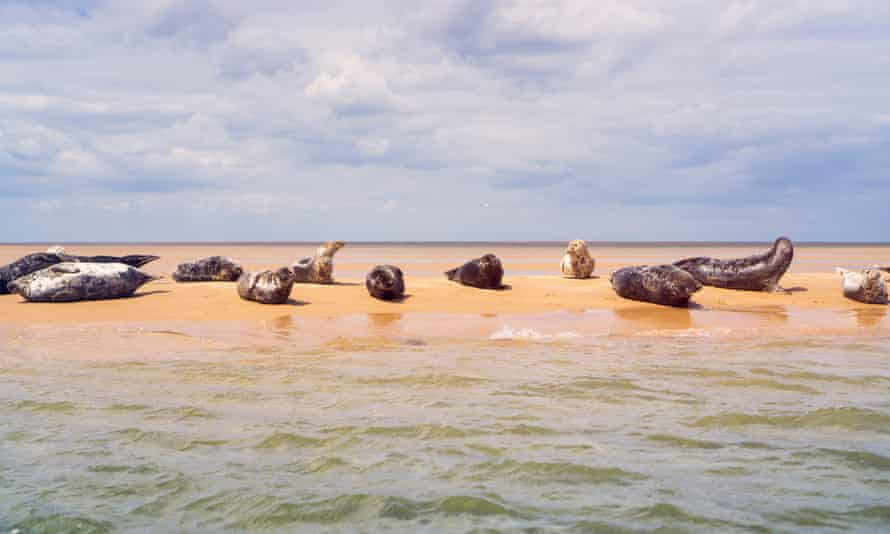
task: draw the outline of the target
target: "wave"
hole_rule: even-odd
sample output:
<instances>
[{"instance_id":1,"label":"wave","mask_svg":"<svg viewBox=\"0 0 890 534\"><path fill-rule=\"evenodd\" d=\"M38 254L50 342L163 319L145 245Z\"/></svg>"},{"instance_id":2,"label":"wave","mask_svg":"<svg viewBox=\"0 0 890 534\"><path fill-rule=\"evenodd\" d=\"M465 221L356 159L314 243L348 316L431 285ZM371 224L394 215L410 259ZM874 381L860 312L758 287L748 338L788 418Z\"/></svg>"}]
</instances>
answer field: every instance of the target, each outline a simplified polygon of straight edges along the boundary
<instances>
[{"instance_id":1,"label":"wave","mask_svg":"<svg viewBox=\"0 0 890 534\"><path fill-rule=\"evenodd\" d=\"M890 432L890 415L873 410L851 407L836 407L819 409L798 414L778 415L770 415L735 413L726 413L703 417L690 424L694 427L705 427L712 428L762 425L789 428L813 428L834 427L860 431L871 431L883 433Z\"/></svg>"},{"instance_id":2,"label":"wave","mask_svg":"<svg viewBox=\"0 0 890 534\"><path fill-rule=\"evenodd\" d=\"M560 332L556 334L546 334L530 328L521 328L515 329L509 326L504 326L490 335L489 340L510 340L533 341L539 342L546 341L563 341L582 338L582 335L571 331Z\"/></svg>"}]
</instances>

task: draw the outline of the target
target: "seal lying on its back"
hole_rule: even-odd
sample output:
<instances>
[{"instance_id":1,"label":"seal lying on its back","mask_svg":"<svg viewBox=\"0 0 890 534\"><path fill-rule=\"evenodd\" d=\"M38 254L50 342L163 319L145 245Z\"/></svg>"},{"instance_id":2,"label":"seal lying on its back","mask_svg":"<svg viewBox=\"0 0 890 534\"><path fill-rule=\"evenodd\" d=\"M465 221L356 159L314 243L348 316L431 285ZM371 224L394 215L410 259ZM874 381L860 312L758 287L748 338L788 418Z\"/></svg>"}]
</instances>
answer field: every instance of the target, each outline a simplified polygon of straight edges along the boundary
<instances>
[{"instance_id":1,"label":"seal lying on its back","mask_svg":"<svg viewBox=\"0 0 890 534\"><path fill-rule=\"evenodd\" d=\"M291 265L294 275L296 283L312 283L329 284L333 283L333 255L346 244L341 241L332 241L321 245L317 250L315 255L311 257L306 257Z\"/></svg>"},{"instance_id":2,"label":"seal lying on its back","mask_svg":"<svg viewBox=\"0 0 890 534\"><path fill-rule=\"evenodd\" d=\"M837 267L837 272L841 275L843 292L844 296L853 300L869 304L888 304L888 293L887 286L880 271L876 268L869 268L859 272L851 271Z\"/></svg>"},{"instance_id":3,"label":"seal lying on its back","mask_svg":"<svg viewBox=\"0 0 890 534\"><path fill-rule=\"evenodd\" d=\"M591 277L595 266L595 261L591 256L586 244L583 240L577 239L569 242L564 255L561 261L560 267L563 275L568 278L574 278L585 279Z\"/></svg>"},{"instance_id":4,"label":"seal lying on its back","mask_svg":"<svg viewBox=\"0 0 890 534\"><path fill-rule=\"evenodd\" d=\"M702 288L702 284L686 271L671 265L660 265L658 266L638 266L622 268L612 273L610 279L613 289L619 296L629 299L679 307L688 305L691 295Z\"/></svg>"},{"instance_id":5,"label":"seal lying on its back","mask_svg":"<svg viewBox=\"0 0 890 534\"><path fill-rule=\"evenodd\" d=\"M63 262L19 278L8 284L9 290L20 295L30 302L70 302L90 300L117 299L131 296L139 287L157 278L128 265L117 263L101 263Z\"/></svg>"},{"instance_id":6,"label":"seal lying on its back","mask_svg":"<svg viewBox=\"0 0 890 534\"><path fill-rule=\"evenodd\" d=\"M722 260L705 257L688 258L674 263L674 265L688 272L697 280L704 285L730 289L758 291L771 291L782 290L777 284L789 267L793 259L794 251L792 243L788 238L779 237L768 252L734 260Z\"/></svg>"},{"instance_id":7,"label":"seal lying on its back","mask_svg":"<svg viewBox=\"0 0 890 534\"><path fill-rule=\"evenodd\" d=\"M99 263L120 263L134 267L140 267L159 258L151 255L133 255L121 257L103 256L97 256L91 257L68 255L62 247L52 247L47 252L30 254L10 264L0 267L0 294L6 294L10 292L7 286L9 282L21 277L64 262Z\"/></svg>"},{"instance_id":8,"label":"seal lying on its back","mask_svg":"<svg viewBox=\"0 0 890 534\"><path fill-rule=\"evenodd\" d=\"M392 265L378 265L366 275L366 287L370 295L381 300L395 300L404 297L405 286L403 274L400 268Z\"/></svg>"},{"instance_id":9,"label":"seal lying on its back","mask_svg":"<svg viewBox=\"0 0 890 534\"><path fill-rule=\"evenodd\" d=\"M502 281L504 271L500 261L494 254L486 254L481 257L470 261L457 268L444 272L448 279L465 285L483 289L499 289L503 288Z\"/></svg>"},{"instance_id":10,"label":"seal lying on its back","mask_svg":"<svg viewBox=\"0 0 890 534\"><path fill-rule=\"evenodd\" d=\"M226 282L230 282L237 281L243 273L242 266L227 257L213 256L178 265L177 270L172 276L175 281L182 282L219 281Z\"/></svg>"},{"instance_id":11,"label":"seal lying on its back","mask_svg":"<svg viewBox=\"0 0 890 534\"><path fill-rule=\"evenodd\" d=\"M289 299L294 282L293 272L287 266L274 271L269 270L260 272L242 274L238 281L238 294L243 299L258 302L264 304L284 304Z\"/></svg>"}]
</instances>

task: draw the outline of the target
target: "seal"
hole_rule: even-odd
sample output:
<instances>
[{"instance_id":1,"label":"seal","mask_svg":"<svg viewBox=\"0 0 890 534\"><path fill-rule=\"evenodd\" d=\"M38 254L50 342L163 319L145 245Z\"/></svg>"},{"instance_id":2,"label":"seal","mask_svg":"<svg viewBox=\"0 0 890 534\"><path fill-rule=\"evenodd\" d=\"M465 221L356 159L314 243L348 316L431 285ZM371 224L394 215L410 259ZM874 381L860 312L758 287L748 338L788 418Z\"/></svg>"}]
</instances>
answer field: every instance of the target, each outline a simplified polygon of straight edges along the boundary
<instances>
[{"instance_id":1,"label":"seal","mask_svg":"<svg viewBox=\"0 0 890 534\"><path fill-rule=\"evenodd\" d=\"M692 294L696 292L702 288L702 284L686 271L672 265L658 265L656 266L637 266L627 267L617 270L611 274L610 281L613 289L619 296L629 299L677 307L687 306Z\"/></svg>"},{"instance_id":2,"label":"seal","mask_svg":"<svg viewBox=\"0 0 890 534\"><path fill-rule=\"evenodd\" d=\"M63 262L98 263L119 263L138 268L159 258L158 256L144 255L131 255L122 257L106 256L76 256L67 254L62 247L52 247L47 252L30 254L7 265L0 267L0 294L6 294L10 292L7 286L13 280Z\"/></svg>"},{"instance_id":3,"label":"seal","mask_svg":"<svg viewBox=\"0 0 890 534\"><path fill-rule=\"evenodd\" d=\"M132 296L135 291L145 284L158 278L125 264L115 263L63 262L21 277L8 284L9 290L32 302L70 302L94 300L115 299Z\"/></svg>"},{"instance_id":4,"label":"seal","mask_svg":"<svg viewBox=\"0 0 890 534\"><path fill-rule=\"evenodd\" d=\"M880 268L868 268L861 271L851 271L841 268L836 269L842 280L842 288L844 296L850 299L867 304L888 304L888 292L886 283L879 269Z\"/></svg>"},{"instance_id":5,"label":"seal","mask_svg":"<svg viewBox=\"0 0 890 534\"><path fill-rule=\"evenodd\" d=\"M366 289L371 296L382 300L396 300L403 297L405 290L404 277L400 268L392 265L377 265L366 276Z\"/></svg>"},{"instance_id":6,"label":"seal","mask_svg":"<svg viewBox=\"0 0 890 534\"><path fill-rule=\"evenodd\" d=\"M172 273L172 278L177 282L198 282L209 281L232 282L237 281L243 273L243 269L241 265L229 258L220 256L213 256L178 265L176 272Z\"/></svg>"},{"instance_id":7,"label":"seal","mask_svg":"<svg viewBox=\"0 0 890 534\"><path fill-rule=\"evenodd\" d=\"M458 282L465 285L482 289L503 289L502 281L504 270L500 260L493 254L485 254L479 258L471 260L459 267L445 272L446 277L450 280Z\"/></svg>"},{"instance_id":8,"label":"seal","mask_svg":"<svg viewBox=\"0 0 890 534\"><path fill-rule=\"evenodd\" d=\"M703 285L731 289L758 291L786 291L777 284L791 264L794 254L792 242L787 237L780 237L775 241L770 250L765 253L738 259L724 260L702 257L689 258L674 263L674 265L688 272Z\"/></svg>"},{"instance_id":9,"label":"seal","mask_svg":"<svg viewBox=\"0 0 890 534\"><path fill-rule=\"evenodd\" d=\"M296 283L310 283L329 284L333 283L333 255L346 244L342 241L332 241L325 243L318 248L314 256L310 257L306 257L291 265L294 275Z\"/></svg>"},{"instance_id":10,"label":"seal","mask_svg":"<svg viewBox=\"0 0 890 534\"><path fill-rule=\"evenodd\" d=\"M287 302L290 296L294 282L293 272L287 266L274 271L268 270L260 272L242 274L238 281L238 294L243 299L258 302L264 304L283 304Z\"/></svg>"},{"instance_id":11,"label":"seal","mask_svg":"<svg viewBox=\"0 0 890 534\"><path fill-rule=\"evenodd\" d=\"M569 278L585 279L591 277L595 267L595 261L591 256L586 244L583 240L577 239L569 242L560 264L561 271L564 277Z\"/></svg>"}]
</instances>

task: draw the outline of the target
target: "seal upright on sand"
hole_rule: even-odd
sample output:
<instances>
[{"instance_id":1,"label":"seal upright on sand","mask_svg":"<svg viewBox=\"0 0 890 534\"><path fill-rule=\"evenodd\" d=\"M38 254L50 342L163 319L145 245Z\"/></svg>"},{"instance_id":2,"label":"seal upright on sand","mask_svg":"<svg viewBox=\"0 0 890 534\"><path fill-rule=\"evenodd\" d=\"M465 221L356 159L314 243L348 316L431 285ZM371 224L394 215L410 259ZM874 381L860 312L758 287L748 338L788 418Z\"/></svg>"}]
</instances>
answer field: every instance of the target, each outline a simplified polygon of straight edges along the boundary
<instances>
[{"instance_id":1,"label":"seal upright on sand","mask_svg":"<svg viewBox=\"0 0 890 534\"><path fill-rule=\"evenodd\" d=\"M576 239L569 242L566 249L560 265L561 271L564 277L583 279L590 278L595 268L595 261L591 256L584 240Z\"/></svg>"},{"instance_id":2,"label":"seal upright on sand","mask_svg":"<svg viewBox=\"0 0 890 534\"><path fill-rule=\"evenodd\" d=\"M260 272L242 274L238 281L238 294L243 299L258 302L264 304L284 304L289 299L294 282L293 272L287 266L274 271L268 270Z\"/></svg>"},{"instance_id":3,"label":"seal upright on sand","mask_svg":"<svg viewBox=\"0 0 890 534\"><path fill-rule=\"evenodd\" d=\"M116 299L132 296L137 289L156 278L133 267L120 263L103 263L63 262L16 279L7 285L10 291L19 294L28 301L37 302L71 302L91 300Z\"/></svg>"},{"instance_id":4,"label":"seal upright on sand","mask_svg":"<svg viewBox=\"0 0 890 534\"><path fill-rule=\"evenodd\" d=\"M172 278L177 282L197 282L210 281L233 282L238 280L243 273L243 269L241 265L229 258L220 256L213 256L178 265L176 272L172 273Z\"/></svg>"},{"instance_id":5,"label":"seal upright on sand","mask_svg":"<svg viewBox=\"0 0 890 534\"><path fill-rule=\"evenodd\" d=\"M780 237L774 243L770 250L765 253L732 260L723 260L706 257L687 258L672 264L688 272L703 285L723 288L756 291L783 291L778 283L791 264L794 254L792 242L787 237Z\"/></svg>"},{"instance_id":6,"label":"seal upright on sand","mask_svg":"<svg viewBox=\"0 0 890 534\"><path fill-rule=\"evenodd\" d=\"M613 289L618 295L624 298L664 305L679 307L688 305L691 295L702 288L702 284L686 271L672 265L660 265L656 266L640 266L626 267L613 272L610 279Z\"/></svg>"},{"instance_id":7,"label":"seal upright on sand","mask_svg":"<svg viewBox=\"0 0 890 534\"><path fill-rule=\"evenodd\" d=\"M870 304L888 304L888 292L886 283L880 271L876 268L868 268L861 271L851 271L837 267L837 271L841 276L843 293L845 297L860 302Z\"/></svg>"},{"instance_id":8,"label":"seal upright on sand","mask_svg":"<svg viewBox=\"0 0 890 534\"><path fill-rule=\"evenodd\" d=\"M502 281L504 270L501 262L498 257L493 254L485 254L479 258L471 260L459 267L445 272L446 277L450 280L458 282L464 285L484 289L500 289L504 287Z\"/></svg>"},{"instance_id":9,"label":"seal upright on sand","mask_svg":"<svg viewBox=\"0 0 890 534\"><path fill-rule=\"evenodd\" d=\"M7 265L0 267L0 294L6 294L10 292L6 285L13 280L63 262L98 263L119 263L135 267L140 267L160 258L158 256L146 255L131 255L122 257L104 256L95 256L91 257L70 255L61 247L52 247L46 252L30 254Z\"/></svg>"},{"instance_id":10,"label":"seal upright on sand","mask_svg":"<svg viewBox=\"0 0 890 534\"><path fill-rule=\"evenodd\" d=\"M400 268L392 265L378 265L371 270L366 276L366 288L371 296L383 300L396 300L403 297L405 290L404 277Z\"/></svg>"},{"instance_id":11,"label":"seal upright on sand","mask_svg":"<svg viewBox=\"0 0 890 534\"><path fill-rule=\"evenodd\" d=\"M318 248L314 256L310 257L305 257L292 265L295 282L300 283L310 283L329 284L333 283L333 255L346 244L342 241L331 241L325 243Z\"/></svg>"}]
</instances>

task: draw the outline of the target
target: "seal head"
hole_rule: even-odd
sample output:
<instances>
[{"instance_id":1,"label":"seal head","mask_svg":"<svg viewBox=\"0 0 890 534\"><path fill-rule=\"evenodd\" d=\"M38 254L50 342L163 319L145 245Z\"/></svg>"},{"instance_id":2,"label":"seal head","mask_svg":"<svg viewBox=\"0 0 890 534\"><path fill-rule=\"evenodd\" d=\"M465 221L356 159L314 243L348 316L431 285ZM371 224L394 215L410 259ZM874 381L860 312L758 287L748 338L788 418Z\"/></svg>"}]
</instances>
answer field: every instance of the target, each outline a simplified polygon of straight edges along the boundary
<instances>
[{"instance_id":1,"label":"seal head","mask_svg":"<svg viewBox=\"0 0 890 534\"><path fill-rule=\"evenodd\" d=\"M850 299L867 304L880 304L884 305L888 304L888 292L886 283L879 269L880 268L870 268L859 271L851 271L837 267L837 272L841 275L842 288L844 296Z\"/></svg>"},{"instance_id":2,"label":"seal head","mask_svg":"<svg viewBox=\"0 0 890 534\"><path fill-rule=\"evenodd\" d=\"M787 237L779 237L767 252L738 259L723 260L706 257L687 258L674 263L674 265L688 272L703 285L731 289L758 291L780 291L779 281L791 265L794 254L793 243Z\"/></svg>"},{"instance_id":3,"label":"seal head","mask_svg":"<svg viewBox=\"0 0 890 534\"><path fill-rule=\"evenodd\" d=\"M672 265L660 265L656 266L636 266L622 268L612 273L610 281L614 291L620 296L624 298L664 305L679 307L687 306L692 295L702 288L702 284L686 271Z\"/></svg>"},{"instance_id":4,"label":"seal head","mask_svg":"<svg viewBox=\"0 0 890 534\"><path fill-rule=\"evenodd\" d=\"M314 256L303 258L292 265L292 269L296 283L310 283L329 284L333 283L333 255L346 245L343 241L331 241L325 243L318 248Z\"/></svg>"},{"instance_id":5,"label":"seal head","mask_svg":"<svg viewBox=\"0 0 890 534\"><path fill-rule=\"evenodd\" d=\"M595 261L591 256L586 244L583 240L577 239L569 242L560 265L561 271L564 277L569 278L576 278L583 279L591 277L595 267Z\"/></svg>"},{"instance_id":6,"label":"seal head","mask_svg":"<svg viewBox=\"0 0 890 534\"><path fill-rule=\"evenodd\" d=\"M486 254L478 258L470 261L457 268L445 272L446 277L450 280L458 282L464 285L484 289L499 289L503 288L502 282L504 271L502 264L498 257L493 254Z\"/></svg>"},{"instance_id":7,"label":"seal head","mask_svg":"<svg viewBox=\"0 0 890 534\"><path fill-rule=\"evenodd\" d=\"M294 276L290 268L284 267L274 271L268 270L260 272L242 274L238 281L238 294L243 299L265 304L283 304L287 302L290 296L294 282Z\"/></svg>"},{"instance_id":8,"label":"seal head","mask_svg":"<svg viewBox=\"0 0 890 534\"><path fill-rule=\"evenodd\" d=\"M238 280L243 273L243 269L240 264L229 258L220 256L213 256L178 265L177 270L172 275L173 279L178 282L197 282L210 281L233 282Z\"/></svg>"},{"instance_id":9,"label":"seal head","mask_svg":"<svg viewBox=\"0 0 890 534\"><path fill-rule=\"evenodd\" d=\"M404 296L405 289L404 278L403 274L400 268L392 265L377 265L366 276L366 288L371 296L379 299L388 301L400 299Z\"/></svg>"}]
</instances>

